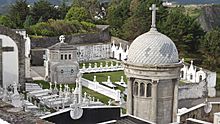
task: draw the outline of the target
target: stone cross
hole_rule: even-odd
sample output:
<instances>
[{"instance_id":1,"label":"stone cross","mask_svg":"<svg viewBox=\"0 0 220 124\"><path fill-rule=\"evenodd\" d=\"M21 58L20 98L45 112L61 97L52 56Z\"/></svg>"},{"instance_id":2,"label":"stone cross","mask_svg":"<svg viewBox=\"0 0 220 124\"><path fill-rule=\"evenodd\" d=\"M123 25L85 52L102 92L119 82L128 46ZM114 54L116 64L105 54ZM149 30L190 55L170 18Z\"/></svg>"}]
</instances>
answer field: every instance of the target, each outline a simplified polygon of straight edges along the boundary
<instances>
[{"instance_id":1,"label":"stone cross","mask_svg":"<svg viewBox=\"0 0 220 124\"><path fill-rule=\"evenodd\" d=\"M14 94L19 94L17 90L17 84L18 83L14 82L13 86L14 88L14 92L13 90Z\"/></svg>"},{"instance_id":2,"label":"stone cross","mask_svg":"<svg viewBox=\"0 0 220 124\"><path fill-rule=\"evenodd\" d=\"M113 61L111 61L111 65L109 66L113 67L114 65L113 66Z\"/></svg>"},{"instance_id":3,"label":"stone cross","mask_svg":"<svg viewBox=\"0 0 220 124\"><path fill-rule=\"evenodd\" d=\"M103 68L103 65L101 61L100 66L100 68Z\"/></svg>"},{"instance_id":4,"label":"stone cross","mask_svg":"<svg viewBox=\"0 0 220 124\"><path fill-rule=\"evenodd\" d=\"M94 68L97 68L97 63L94 63Z\"/></svg>"},{"instance_id":5,"label":"stone cross","mask_svg":"<svg viewBox=\"0 0 220 124\"><path fill-rule=\"evenodd\" d=\"M106 61L106 63L105 67L108 68L108 61Z\"/></svg>"},{"instance_id":6,"label":"stone cross","mask_svg":"<svg viewBox=\"0 0 220 124\"><path fill-rule=\"evenodd\" d=\"M60 84L59 93L59 97L62 97L62 84Z\"/></svg>"},{"instance_id":7,"label":"stone cross","mask_svg":"<svg viewBox=\"0 0 220 124\"><path fill-rule=\"evenodd\" d=\"M107 81L107 82L111 82L110 77L109 75Z\"/></svg>"},{"instance_id":8,"label":"stone cross","mask_svg":"<svg viewBox=\"0 0 220 124\"><path fill-rule=\"evenodd\" d=\"M91 65L91 63L89 63L89 67L87 68L92 68Z\"/></svg>"},{"instance_id":9,"label":"stone cross","mask_svg":"<svg viewBox=\"0 0 220 124\"><path fill-rule=\"evenodd\" d=\"M84 98L88 97L87 96L87 93L85 91L84 93Z\"/></svg>"},{"instance_id":10,"label":"stone cross","mask_svg":"<svg viewBox=\"0 0 220 124\"><path fill-rule=\"evenodd\" d=\"M118 67L119 65L117 61L115 66Z\"/></svg>"},{"instance_id":11,"label":"stone cross","mask_svg":"<svg viewBox=\"0 0 220 124\"><path fill-rule=\"evenodd\" d=\"M85 63L83 63L83 67L81 68L85 69L86 67L85 68Z\"/></svg>"},{"instance_id":12,"label":"stone cross","mask_svg":"<svg viewBox=\"0 0 220 124\"><path fill-rule=\"evenodd\" d=\"M62 35L59 37L60 43L64 43L65 37L66 36Z\"/></svg>"},{"instance_id":13,"label":"stone cross","mask_svg":"<svg viewBox=\"0 0 220 124\"><path fill-rule=\"evenodd\" d=\"M49 90L53 91L52 90L52 84L53 83L49 82L49 87L50 85Z\"/></svg>"},{"instance_id":14,"label":"stone cross","mask_svg":"<svg viewBox=\"0 0 220 124\"><path fill-rule=\"evenodd\" d=\"M124 82L123 76L121 76L121 78L120 82Z\"/></svg>"},{"instance_id":15,"label":"stone cross","mask_svg":"<svg viewBox=\"0 0 220 124\"><path fill-rule=\"evenodd\" d=\"M111 102L111 98L110 100L109 98L108 105L111 106L112 100Z\"/></svg>"},{"instance_id":16,"label":"stone cross","mask_svg":"<svg viewBox=\"0 0 220 124\"><path fill-rule=\"evenodd\" d=\"M95 74L94 77L93 82L97 82Z\"/></svg>"},{"instance_id":17,"label":"stone cross","mask_svg":"<svg viewBox=\"0 0 220 124\"><path fill-rule=\"evenodd\" d=\"M151 27L154 28L156 28L156 10L158 10L158 7L157 9L156 4L152 4L152 6L148 9L151 10L152 10L152 23Z\"/></svg>"}]
</instances>

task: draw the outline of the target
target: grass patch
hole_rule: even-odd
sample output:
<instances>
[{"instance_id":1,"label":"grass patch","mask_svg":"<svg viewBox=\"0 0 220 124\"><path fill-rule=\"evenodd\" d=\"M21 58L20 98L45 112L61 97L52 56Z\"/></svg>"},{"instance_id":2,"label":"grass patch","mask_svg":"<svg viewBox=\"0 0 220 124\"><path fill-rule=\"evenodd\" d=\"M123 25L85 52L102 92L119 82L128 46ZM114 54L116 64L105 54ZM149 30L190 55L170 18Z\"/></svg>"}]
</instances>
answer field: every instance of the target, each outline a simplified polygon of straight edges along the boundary
<instances>
[{"instance_id":1,"label":"grass patch","mask_svg":"<svg viewBox=\"0 0 220 124\"><path fill-rule=\"evenodd\" d=\"M117 71L115 72L109 72L95 73L83 74L83 78L85 78L89 80L93 81L94 75L96 75L96 78L99 83L106 81L107 81L107 77L110 76L111 76L111 81L116 85L117 85L117 89L122 90L120 91L124 91L125 89L125 88L119 85L118 85L113 82L117 82L120 81L122 75L123 77L124 75L124 81L127 82L127 79L124 73L124 71Z\"/></svg>"},{"instance_id":2,"label":"grass patch","mask_svg":"<svg viewBox=\"0 0 220 124\"><path fill-rule=\"evenodd\" d=\"M98 99L105 104L108 104L109 99L113 100L112 101L114 100L106 96L94 91L89 89L89 88L83 86L82 89L83 94L84 92L89 93L87 94L91 96L92 97L96 97L94 98ZM41 80L35 80L34 83L41 84L45 90L45 88L48 89L49 89L49 83L45 81ZM73 84L69 84L69 87L72 88L70 89L75 88L75 83ZM60 85L57 85L58 90L60 87ZM64 86L61 87L64 88Z\"/></svg>"}]
</instances>

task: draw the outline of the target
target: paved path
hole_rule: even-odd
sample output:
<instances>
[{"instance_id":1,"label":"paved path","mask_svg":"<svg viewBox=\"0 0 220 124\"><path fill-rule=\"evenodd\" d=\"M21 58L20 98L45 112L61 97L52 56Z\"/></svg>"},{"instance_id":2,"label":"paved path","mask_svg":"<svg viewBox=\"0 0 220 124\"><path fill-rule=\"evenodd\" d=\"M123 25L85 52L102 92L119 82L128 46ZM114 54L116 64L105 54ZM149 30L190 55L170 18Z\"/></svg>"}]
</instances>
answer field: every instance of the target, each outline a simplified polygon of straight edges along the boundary
<instances>
[{"instance_id":1,"label":"paved path","mask_svg":"<svg viewBox=\"0 0 220 124\"><path fill-rule=\"evenodd\" d=\"M44 66L31 66L31 77L35 80L44 80L45 71Z\"/></svg>"}]
</instances>

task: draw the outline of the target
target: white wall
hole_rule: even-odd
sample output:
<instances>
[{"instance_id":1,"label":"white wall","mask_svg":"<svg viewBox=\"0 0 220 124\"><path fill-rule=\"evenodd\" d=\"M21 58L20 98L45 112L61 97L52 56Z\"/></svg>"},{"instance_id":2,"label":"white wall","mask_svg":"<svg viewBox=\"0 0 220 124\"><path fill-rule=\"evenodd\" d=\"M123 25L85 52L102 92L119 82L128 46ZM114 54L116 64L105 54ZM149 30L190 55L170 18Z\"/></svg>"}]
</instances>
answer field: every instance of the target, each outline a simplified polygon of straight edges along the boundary
<instances>
[{"instance_id":1,"label":"white wall","mask_svg":"<svg viewBox=\"0 0 220 124\"><path fill-rule=\"evenodd\" d=\"M3 52L2 55L2 62L3 66L2 70L3 74L3 87L6 86L7 86L14 83L14 82L19 83L19 75L18 58L18 48L15 42L9 37L5 35L0 35L0 39L2 39L2 47L14 47L14 51L7 52Z\"/></svg>"}]
</instances>

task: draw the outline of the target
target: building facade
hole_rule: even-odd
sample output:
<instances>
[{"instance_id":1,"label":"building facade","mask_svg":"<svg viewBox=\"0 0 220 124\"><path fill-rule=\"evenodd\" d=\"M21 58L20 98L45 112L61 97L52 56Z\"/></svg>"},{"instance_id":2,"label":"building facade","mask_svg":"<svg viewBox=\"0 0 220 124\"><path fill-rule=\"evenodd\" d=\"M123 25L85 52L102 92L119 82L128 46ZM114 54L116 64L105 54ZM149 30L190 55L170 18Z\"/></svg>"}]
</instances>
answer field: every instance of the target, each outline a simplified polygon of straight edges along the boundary
<instances>
[{"instance_id":1,"label":"building facade","mask_svg":"<svg viewBox=\"0 0 220 124\"><path fill-rule=\"evenodd\" d=\"M25 78L25 39L21 36L18 34L17 34L12 30L8 28L1 26L0 27L0 83L1 87L7 88L8 86L13 84L16 83L20 83L22 87L23 88L24 88Z\"/></svg>"},{"instance_id":2,"label":"building facade","mask_svg":"<svg viewBox=\"0 0 220 124\"><path fill-rule=\"evenodd\" d=\"M69 83L75 83L76 78L79 71L79 65L77 61L77 51L76 47L72 45L68 45L67 43L64 43L64 39L65 39L63 35L61 35L60 38L60 43L58 43L48 48L48 49L46 52L46 54L44 63L45 69L45 79L48 81L53 82L57 82L58 84Z\"/></svg>"},{"instance_id":3,"label":"building facade","mask_svg":"<svg viewBox=\"0 0 220 124\"><path fill-rule=\"evenodd\" d=\"M127 109L127 113L141 118L147 120L154 122L158 124L165 124L177 121L176 120L177 109L178 103L178 84L180 76L180 69L183 63L179 62L178 53L175 45L172 40L163 34L157 31L155 24L156 16L155 17L157 8L152 4L152 25L150 31L139 36L133 41L129 48L127 61L124 61L125 73L128 78Z\"/></svg>"},{"instance_id":4,"label":"building facade","mask_svg":"<svg viewBox=\"0 0 220 124\"><path fill-rule=\"evenodd\" d=\"M77 48L77 55L78 61L82 62L95 60L106 59L110 57L111 44L109 43L95 43L91 44L86 44L78 45Z\"/></svg>"}]
</instances>

